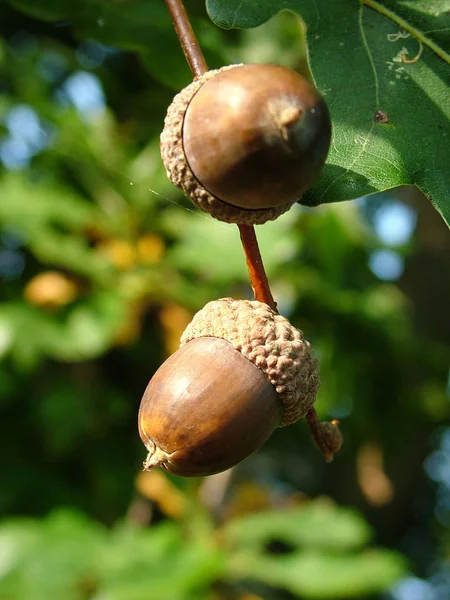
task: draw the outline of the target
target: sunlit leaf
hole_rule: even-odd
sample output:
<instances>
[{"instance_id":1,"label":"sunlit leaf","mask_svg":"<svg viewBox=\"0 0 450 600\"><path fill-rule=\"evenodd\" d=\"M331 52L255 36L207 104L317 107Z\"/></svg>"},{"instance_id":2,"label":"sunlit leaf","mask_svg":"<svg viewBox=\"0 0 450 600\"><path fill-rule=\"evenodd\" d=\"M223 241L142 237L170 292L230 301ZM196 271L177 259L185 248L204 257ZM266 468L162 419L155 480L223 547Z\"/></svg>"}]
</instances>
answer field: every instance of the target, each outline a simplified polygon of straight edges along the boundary
<instances>
[{"instance_id":1,"label":"sunlit leaf","mask_svg":"<svg viewBox=\"0 0 450 600\"><path fill-rule=\"evenodd\" d=\"M365 0L361 3L338 0L331 5L325 0L313 3L300 0L275 0L263 3L252 0L207 0L207 6L212 19L222 27L256 27L284 8L300 14L306 23L310 62L315 82L329 103L334 128L332 144L326 167L316 184L303 200L307 204L345 200L404 184L416 185L421 188L449 223L450 219L450 201L447 193L450 177L448 158L450 149L448 87L445 82L448 78L450 15L435 7L436 3L381 1Z\"/></svg>"},{"instance_id":2,"label":"sunlit leaf","mask_svg":"<svg viewBox=\"0 0 450 600\"><path fill-rule=\"evenodd\" d=\"M231 543L239 545L263 547L273 541L280 541L291 545L312 548L331 548L345 550L359 547L366 543L371 537L371 530L365 521L355 511L335 506L327 502L315 502L295 509L267 513L263 512L232 521L225 527L225 534Z\"/></svg>"},{"instance_id":3,"label":"sunlit leaf","mask_svg":"<svg viewBox=\"0 0 450 600\"><path fill-rule=\"evenodd\" d=\"M298 552L276 557L264 556L238 555L236 571L242 576L262 581L274 587L285 589L308 600L359 599L367 595L384 591L407 572L405 562L398 554L385 550L374 549L357 555L326 554L312 551Z\"/></svg>"}]
</instances>

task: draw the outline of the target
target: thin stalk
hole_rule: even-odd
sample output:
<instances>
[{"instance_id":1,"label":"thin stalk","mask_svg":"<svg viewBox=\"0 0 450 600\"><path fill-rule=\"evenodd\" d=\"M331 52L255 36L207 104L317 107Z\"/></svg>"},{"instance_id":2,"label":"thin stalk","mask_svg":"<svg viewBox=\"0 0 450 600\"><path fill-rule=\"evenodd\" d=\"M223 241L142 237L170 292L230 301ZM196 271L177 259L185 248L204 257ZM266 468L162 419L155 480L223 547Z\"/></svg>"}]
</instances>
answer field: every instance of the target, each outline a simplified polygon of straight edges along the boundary
<instances>
[{"instance_id":1,"label":"thin stalk","mask_svg":"<svg viewBox=\"0 0 450 600\"><path fill-rule=\"evenodd\" d=\"M207 71L208 69L205 59L184 7L182 0L165 0L184 54L192 73L195 78L199 77Z\"/></svg>"},{"instance_id":2,"label":"thin stalk","mask_svg":"<svg viewBox=\"0 0 450 600\"><path fill-rule=\"evenodd\" d=\"M206 72L208 68L204 57L194 32L183 4L182 0L165 0L167 6L169 11L178 37L186 59L194 77L199 77ZM239 225L240 235L248 268L250 280L255 299L259 301L267 304L276 311L276 304L272 296L259 249L254 227L246 225Z\"/></svg>"},{"instance_id":3,"label":"thin stalk","mask_svg":"<svg viewBox=\"0 0 450 600\"><path fill-rule=\"evenodd\" d=\"M331 462L334 458L334 454L338 452L342 446L343 440L342 435L339 429L339 421L335 420L328 422L321 422L314 408L311 406L306 415L306 420L312 435L314 441L319 450L321 451L327 462Z\"/></svg>"},{"instance_id":4,"label":"thin stalk","mask_svg":"<svg viewBox=\"0 0 450 600\"><path fill-rule=\"evenodd\" d=\"M263 264L257 240L254 226L244 225L239 225L240 236L244 251L253 292L255 299L268 305L274 310L276 310L276 303L273 298Z\"/></svg>"}]
</instances>

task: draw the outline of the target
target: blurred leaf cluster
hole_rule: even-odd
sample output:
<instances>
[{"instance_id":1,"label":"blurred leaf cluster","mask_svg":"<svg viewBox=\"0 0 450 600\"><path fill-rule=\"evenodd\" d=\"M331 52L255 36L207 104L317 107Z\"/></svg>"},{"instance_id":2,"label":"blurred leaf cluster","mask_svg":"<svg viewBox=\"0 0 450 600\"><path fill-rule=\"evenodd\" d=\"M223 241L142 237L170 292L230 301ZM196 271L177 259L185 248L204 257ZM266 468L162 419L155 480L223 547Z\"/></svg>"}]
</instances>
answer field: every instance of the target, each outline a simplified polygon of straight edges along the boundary
<instances>
[{"instance_id":1,"label":"blurred leaf cluster","mask_svg":"<svg viewBox=\"0 0 450 600\"><path fill-rule=\"evenodd\" d=\"M341 419L346 444L334 465L324 465L302 422L276 432L264 447L225 478L186 483L161 473L138 476L145 452L137 434L136 417L142 391L161 362L178 347L179 336L196 310L215 297L252 297L237 230L198 213L167 181L159 155L159 136L167 106L175 93L190 77L162 1L99 2L43 0L12 0L0 4L1 39L0 54L0 362L0 597L5 600L72 599L183 599L258 600L376 598L408 569L423 578L450 552L448 503L435 512L438 490L423 470L423 459L438 446L450 413L448 393L450 276L448 231L428 203L406 189L392 195L312 209L298 206L277 221L258 228L261 251L280 311L305 332L320 359L322 383L316 407L323 417ZM222 32L209 21L202 1L187 2L211 68L235 61L272 61L305 71L306 57L301 24L294 16L283 12L257 30ZM399 206L411 216L411 233L401 241L391 242L376 229L384 213ZM382 256L392 259L400 270L392 276L374 267Z\"/></svg>"},{"instance_id":2,"label":"blurred leaf cluster","mask_svg":"<svg viewBox=\"0 0 450 600\"><path fill-rule=\"evenodd\" d=\"M193 527L191 512L188 526L186 521L161 523L150 528L143 528L129 522L118 523L109 530L73 511L61 510L53 512L43 520L19 519L9 521L0 528L0 549L2 557L2 568L0 572L0 595L11 600L39 600L51 597L72 600L109 598L113 600L138 600L145 597L166 600L211 599L220 597L220 580L232 580L238 588L240 581L251 578L311 599L358 598L364 593L382 590L405 571L404 561L392 552L380 549L360 550L370 536L370 530L361 517L347 509L338 508L327 501L315 501L304 506L275 512L261 512L252 517L236 518L217 530L207 527ZM270 553L270 543L291 545L290 555L275 556ZM321 578L326 571L326 582Z\"/></svg>"}]
</instances>

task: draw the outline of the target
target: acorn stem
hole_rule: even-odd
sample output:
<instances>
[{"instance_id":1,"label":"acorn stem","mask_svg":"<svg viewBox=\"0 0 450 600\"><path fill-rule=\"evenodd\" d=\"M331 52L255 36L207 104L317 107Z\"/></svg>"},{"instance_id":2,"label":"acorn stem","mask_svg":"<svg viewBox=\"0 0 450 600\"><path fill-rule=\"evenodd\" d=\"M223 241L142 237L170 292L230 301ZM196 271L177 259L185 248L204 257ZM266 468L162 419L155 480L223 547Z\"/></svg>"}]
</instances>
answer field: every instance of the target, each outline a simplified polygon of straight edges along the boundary
<instances>
[{"instance_id":1,"label":"acorn stem","mask_svg":"<svg viewBox=\"0 0 450 600\"><path fill-rule=\"evenodd\" d=\"M266 304L276 312L277 306L273 298L265 271L257 240L254 226L250 225L238 225L242 244L246 260L252 288L255 300Z\"/></svg>"},{"instance_id":2,"label":"acorn stem","mask_svg":"<svg viewBox=\"0 0 450 600\"><path fill-rule=\"evenodd\" d=\"M189 19L183 4L182 0L165 0L184 54L190 68L195 78L199 77L205 73L208 69L205 59Z\"/></svg>"},{"instance_id":3,"label":"acorn stem","mask_svg":"<svg viewBox=\"0 0 450 600\"><path fill-rule=\"evenodd\" d=\"M268 304L272 309L276 311L276 304L273 298L263 264L254 228L253 226L239 225L240 236L248 268L250 280L255 300ZM194 77L198 77L205 73L208 69L206 62L183 4L182 0L165 0L186 59Z\"/></svg>"},{"instance_id":4,"label":"acorn stem","mask_svg":"<svg viewBox=\"0 0 450 600\"><path fill-rule=\"evenodd\" d=\"M335 453L339 451L342 445L343 441L342 435L339 429L339 421L335 420L328 422L320 422L320 421L315 410L312 406L306 414L306 420L309 427L315 443L318 448L322 453L327 462L332 462Z\"/></svg>"}]
</instances>

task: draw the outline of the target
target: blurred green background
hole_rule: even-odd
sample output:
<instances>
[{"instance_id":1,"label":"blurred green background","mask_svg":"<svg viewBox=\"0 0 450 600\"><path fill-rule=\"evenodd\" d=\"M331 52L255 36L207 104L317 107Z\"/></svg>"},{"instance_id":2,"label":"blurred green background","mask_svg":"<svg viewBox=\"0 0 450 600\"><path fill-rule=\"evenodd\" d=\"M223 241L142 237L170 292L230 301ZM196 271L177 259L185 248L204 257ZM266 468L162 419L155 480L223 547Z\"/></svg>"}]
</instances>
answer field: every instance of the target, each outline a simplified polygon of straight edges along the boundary
<instances>
[{"instance_id":1,"label":"blurred green background","mask_svg":"<svg viewBox=\"0 0 450 600\"><path fill-rule=\"evenodd\" d=\"M56 1L16 1L0 3L0 452L0 600L247 600L334 599L447 600L450 596L450 394L449 375L450 239L445 225L428 201L410 187L368 198L311 209L297 206L279 220L256 228L268 274L280 311L305 332L320 359L322 383L316 406L322 419L339 418L346 443L332 465L324 463L303 422L276 431L262 449L232 471L202 480L183 480L159 471L141 473L145 450L138 437L136 419L141 396L155 369L177 348L180 335L194 313L210 300L224 296L252 297L237 229L201 214L167 182L159 155L159 135L168 103L190 77L162 2L152 19L144 53L140 39L119 38L128 26L117 11L116 28L104 29L101 17L83 21L85 1L73 2L73 17L60 21ZM305 57L299 24L292 15L282 14L256 30L223 32L207 20L202 1L191 1L188 6L211 68L235 61L276 62L304 71Z\"/></svg>"}]
</instances>

